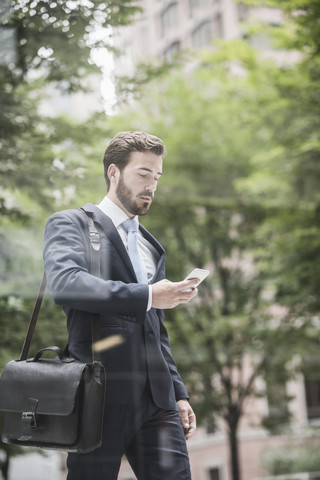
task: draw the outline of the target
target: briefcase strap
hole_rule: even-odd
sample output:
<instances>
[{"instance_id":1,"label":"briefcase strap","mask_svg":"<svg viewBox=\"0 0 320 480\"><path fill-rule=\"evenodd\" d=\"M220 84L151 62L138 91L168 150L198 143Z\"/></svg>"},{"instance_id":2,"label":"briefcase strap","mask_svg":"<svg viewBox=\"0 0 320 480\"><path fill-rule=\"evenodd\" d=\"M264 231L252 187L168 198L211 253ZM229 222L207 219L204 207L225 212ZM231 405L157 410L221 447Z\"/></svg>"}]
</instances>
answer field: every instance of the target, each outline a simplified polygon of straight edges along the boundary
<instances>
[{"instance_id":1,"label":"briefcase strap","mask_svg":"<svg viewBox=\"0 0 320 480\"><path fill-rule=\"evenodd\" d=\"M89 214L82 208L79 209L85 214L87 221L89 234L90 246L90 271L92 275L99 277L101 276L100 265L101 265L100 256L100 249L101 243L100 234L95 225L93 220ZM97 360L98 362L100 359L100 353L94 350L94 343L101 339L100 315L96 313L91 313L91 322L92 344L92 357L93 361Z\"/></svg>"},{"instance_id":2,"label":"briefcase strap","mask_svg":"<svg viewBox=\"0 0 320 480\"><path fill-rule=\"evenodd\" d=\"M37 297L34 306L30 319L29 324L24 342L22 350L20 356L20 360L27 360L29 350L34 332L37 321L41 306L47 282L45 273L44 272L42 279Z\"/></svg>"},{"instance_id":3,"label":"briefcase strap","mask_svg":"<svg viewBox=\"0 0 320 480\"><path fill-rule=\"evenodd\" d=\"M28 328L19 360L27 360L32 339L41 307L47 282L45 272L44 272L37 297L34 306L30 319ZM91 217L82 208L80 209L85 215L87 220L89 233L90 245L90 272L94 275L100 277L100 235ZM93 345L96 342L101 339L100 324L100 314L91 314L92 349L92 360L96 361L100 360L100 356L99 352L94 352Z\"/></svg>"}]
</instances>

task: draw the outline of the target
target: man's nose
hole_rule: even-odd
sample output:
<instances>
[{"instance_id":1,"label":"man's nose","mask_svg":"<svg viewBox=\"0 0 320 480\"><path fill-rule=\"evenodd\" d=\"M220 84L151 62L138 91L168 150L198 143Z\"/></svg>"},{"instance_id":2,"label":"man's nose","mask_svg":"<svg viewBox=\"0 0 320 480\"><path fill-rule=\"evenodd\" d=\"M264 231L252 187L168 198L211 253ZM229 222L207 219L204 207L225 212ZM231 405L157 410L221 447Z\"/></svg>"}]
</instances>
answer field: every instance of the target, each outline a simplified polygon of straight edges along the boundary
<instances>
[{"instance_id":1,"label":"man's nose","mask_svg":"<svg viewBox=\"0 0 320 480\"><path fill-rule=\"evenodd\" d=\"M149 182L148 186L146 188L147 191L153 193L156 191L157 187L157 181L155 180L150 182Z\"/></svg>"}]
</instances>

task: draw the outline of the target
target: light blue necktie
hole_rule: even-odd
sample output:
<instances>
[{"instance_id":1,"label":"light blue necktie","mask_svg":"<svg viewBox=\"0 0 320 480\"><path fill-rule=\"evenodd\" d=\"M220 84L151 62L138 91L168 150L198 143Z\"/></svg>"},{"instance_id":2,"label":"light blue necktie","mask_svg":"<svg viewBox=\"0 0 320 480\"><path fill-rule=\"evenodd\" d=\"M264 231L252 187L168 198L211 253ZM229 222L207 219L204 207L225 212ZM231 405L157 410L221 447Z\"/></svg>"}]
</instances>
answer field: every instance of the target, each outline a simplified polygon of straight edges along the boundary
<instances>
[{"instance_id":1,"label":"light blue necktie","mask_svg":"<svg viewBox=\"0 0 320 480\"><path fill-rule=\"evenodd\" d=\"M121 224L127 233L127 246L130 259L134 268L135 273L139 283L148 283L147 274L146 270L138 250L137 238L137 234L139 226L138 222L128 219Z\"/></svg>"}]
</instances>

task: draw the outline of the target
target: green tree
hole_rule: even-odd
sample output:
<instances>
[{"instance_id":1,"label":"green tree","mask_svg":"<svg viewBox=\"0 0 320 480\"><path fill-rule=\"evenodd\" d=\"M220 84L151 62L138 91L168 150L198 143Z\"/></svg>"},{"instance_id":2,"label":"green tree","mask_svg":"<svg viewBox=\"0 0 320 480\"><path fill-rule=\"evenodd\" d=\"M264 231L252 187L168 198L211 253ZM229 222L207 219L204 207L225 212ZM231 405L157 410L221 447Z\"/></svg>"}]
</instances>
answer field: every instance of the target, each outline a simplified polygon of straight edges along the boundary
<instances>
[{"instance_id":1,"label":"green tree","mask_svg":"<svg viewBox=\"0 0 320 480\"><path fill-rule=\"evenodd\" d=\"M200 288L200 297L194 307L176 309L167 315L179 366L191 389L193 402L200 420L207 421L218 415L224 419L229 437L232 479L240 479L237 434L238 426L246 401L257 394L272 395L266 390L257 392L255 380L259 377L280 385L296 373L297 366L289 361L296 355L317 354L319 329L314 313L318 311L319 248L318 195L318 108L319 92L316 43L311 34L308 42L308 25L319 26L316 4L309 9L304 2L273 2L279 8L285 7L285 27L277 29L277 41L288 48L300 48L295 64L279 65L272 61L262 61L245 41L216 43L214 52L203 52L196 60L198 66L191 73L181 69L155 79L139 98L139 104L125 110L124 115L114 121L115 130L125 123L127 129L144 128L164 138L169 152L159 193L153 207L153 214L144 220L168 248L167 277L179 281L193 266L208 267L213 274ZM288 423L287 397L278 402L277 418L265 419L265 425L276 431ZM257 31L257 26L248 28L248 32ZM297 15L297 3L301 9Z\"/></svg>"},{"instance_id":2,"label":"green tree","mask_svg":"<svg viewBox=\"0 0 320 480\"><path fill-rule=\"evenodd\" d=\"M271 475L285 475L306 472L320 472L319 446L313 437L309 439L306 439L302 442L292 442L288 441L284 446L276 451L273 449L268 450L263 457L263 463Z\"/></svg>"},{"instance_id":3,"label":"green tree","mask_svg":"<svg viewBox=\"0 0 320 480\"><path fill-rule=\"evenodd\" d=\"M8 47L8 34L11 33L11 54L1 59L0 71L1 99L0 137L1 141L0 171L3 179L1 197L2 213L9 214L13 209L13 214L20 210L26 213L21 206L21 198L13 193L22 192L30 198L36 197L36 202L47 206L55 200L57 185L62 189L77 177L66 176L66 172L73 172L73 162L66 164L64 159L58 162L55 147L69 142L69 149L74 148L74 142L80 139L76 132L78 125L65 119L57 119L41 114L41 100L53 90L63 93L89 92L91 76L100 72L92 57L92 51L111 49L110 35L110 26L127 24L137 9L130 0L113 0L107 3L100 0L89 2L77 0L71 2L42 0L32 0L13 2L8 0L2 3L0 14L0 41ZM88 124L82 133L86 134L87 150L96 137L94 128L89 129ZM79 165L90 152L83 151L77 160ZM63 164L66 168L62 172Z\"/></svg>"},{"instance_id":4,"label":"green tree","mask_svg":"<svg viewBox=\"0 0 320 480\"><path fill-rule=\"evenodd\" d=\"M1 258L0 262L1 272L0 302L1 306L1 369L11 358L18 358L42 271L42 242L44 219L54 210L71 205L80 205L80 189L82 194L81 203L85 203L89 191L104 191L100 170L98 181L96 153L100 158L102 149L99 142L108 134L108 127L102 121L105 117L102 107L83 123L73 116L73 112L58 117L54 115L55 95L72 95L78 92L90 93L90 80L100 72L93 60L93 52L99 50L103 53L111 49L110 27L129 23L137 8L131 0L92 1L36 0L3 0L0 6L0 98L1 105L0 124L0 205L1 221L0 240ZM62 347L66 340L66 330L63 315L51 302L45 301L30 354L39 348L55 342ZM6 470L11 456L22 451L2 445L7 454ZM43 108L45 100L53 111L46 115Z\"/></svg>"},{"instance_id":5,"label":"green tree","mask_svg":"<svg viewBox=\"0 0 320 480\"><path fill-rule=\"evenodd\" d=\"M264 232L270 239L274 261L272 268L277 273L278 299L293 308L295 315L312 315L319 311L319 254L319 183L320 179L319 156L320 152L319 123L319 71L320 66L319 31L320 6L318 1L303 1L287 0L283 2L272 0L263 3L283 9L286 22L286 29L269 28L278 47L296 52L297 62L293 65L283 65L271 71L272 85L277 89L279 103L273 111L269 108L261 110L262 123L276 124L272 130L274 148L259 158L253 160L253 170L249 178L241 185L252 198L257 198L275 206L268 217L268 224L263 224ZM282 188L278 188L276 176L281 178ZM263 2L252 2L259 5Z\"/></svg>"}]
</instances>

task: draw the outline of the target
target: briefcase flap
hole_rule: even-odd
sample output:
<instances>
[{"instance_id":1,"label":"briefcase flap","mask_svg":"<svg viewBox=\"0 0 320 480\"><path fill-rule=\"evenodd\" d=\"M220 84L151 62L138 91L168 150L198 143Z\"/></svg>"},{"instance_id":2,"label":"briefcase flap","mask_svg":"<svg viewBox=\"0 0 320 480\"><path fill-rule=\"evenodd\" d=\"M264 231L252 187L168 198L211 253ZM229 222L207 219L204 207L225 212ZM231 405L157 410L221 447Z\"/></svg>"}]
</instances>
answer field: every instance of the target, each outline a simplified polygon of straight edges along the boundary
<instances>
[{"instance_id":1,"label":"briefcase flap","mask_svg":"<svg viewBox=\"0 0 320 480\"><path fill-rule=\"evenodd\" d=\"M77 393L86 364L75 360L70 363L65 363L58 358L52 359L41 359L37 361L28 360L24 361L11 361L5 367L0 379L0 411L11 412L30 412L39 414L62 415L70 415L74 408L76 400Z\"/></svg>"}]
</instances>

